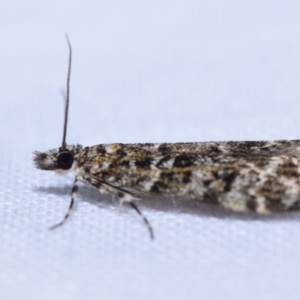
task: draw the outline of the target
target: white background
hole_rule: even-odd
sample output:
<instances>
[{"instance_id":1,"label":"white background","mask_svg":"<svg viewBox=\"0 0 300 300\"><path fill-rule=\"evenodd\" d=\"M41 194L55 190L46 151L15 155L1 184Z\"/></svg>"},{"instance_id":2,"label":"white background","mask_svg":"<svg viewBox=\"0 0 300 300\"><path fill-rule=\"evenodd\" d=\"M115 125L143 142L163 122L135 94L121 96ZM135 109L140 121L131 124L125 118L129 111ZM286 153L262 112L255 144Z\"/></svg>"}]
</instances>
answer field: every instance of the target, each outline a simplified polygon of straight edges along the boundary
<instances>
[{"instance_id":1,"label":"white background","mask_svg":"<svg viewBox=\"0 0 300 300\"><path fill-rule=\"evenodd\" d=\"M0 299L246 299L300 299L300 211L267 217L236 214L214 206L159 199L141 203L140 208L149 219L155 231L156 239L152 242L143 223L134 211L127 207L119 208L117 199L101 195L90 187L80 185L80 194L74 214L63 227L51 232L47 228L59 221L68 208L73 176L60 177L33 168L31 151L57 148L61 144L64 102L61 95L65 88L68 52L64 34L68 33L74 50L71 86L71 103L67 142L89 146L101 143L122 142L170 142L231 140L300 139L300 2L291 0L273 1L252 0L170 1L155 0L65 1L11 0L1 2L0 17L0 224Z\"/></svg>"}]
</instances>

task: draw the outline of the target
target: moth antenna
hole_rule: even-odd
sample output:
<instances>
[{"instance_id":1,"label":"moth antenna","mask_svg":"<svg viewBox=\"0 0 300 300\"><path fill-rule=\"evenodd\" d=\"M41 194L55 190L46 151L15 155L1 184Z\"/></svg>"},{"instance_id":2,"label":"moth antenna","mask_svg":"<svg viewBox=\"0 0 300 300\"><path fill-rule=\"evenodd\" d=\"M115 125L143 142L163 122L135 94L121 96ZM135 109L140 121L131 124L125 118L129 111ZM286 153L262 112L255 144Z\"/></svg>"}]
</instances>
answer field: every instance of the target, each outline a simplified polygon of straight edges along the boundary
<instances>
[{"instance_id":1,"label":"moth antenna","mask_svg":"<svg viewBox=\"0 0 300 300\"><path fill-rule=\"evenodd\" d=\"M65 150L67 145L66 142L67 125L68 121L69 100L70 94L70 79L71 73L72 55L72 48L67 34L66 37L66 38L69 49L69 61L68 65L67 82L67 90L66 97L65 112L64 121L63 136L61 149L64 150Z\"/></svg>"}]
</instances>

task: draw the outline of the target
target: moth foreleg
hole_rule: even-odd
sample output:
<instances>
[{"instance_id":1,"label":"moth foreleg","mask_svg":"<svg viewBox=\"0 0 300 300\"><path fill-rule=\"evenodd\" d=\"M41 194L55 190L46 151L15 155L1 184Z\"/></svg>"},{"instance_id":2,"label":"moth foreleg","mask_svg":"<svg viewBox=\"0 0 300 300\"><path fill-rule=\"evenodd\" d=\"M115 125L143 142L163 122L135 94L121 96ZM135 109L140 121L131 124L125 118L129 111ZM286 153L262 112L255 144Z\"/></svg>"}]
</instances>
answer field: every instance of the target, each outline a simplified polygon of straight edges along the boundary
<instances>
[{"instance_id":1,"label":"moth foreleg","mask_svg":"<svg viewBox=\"0 0 300 300\"><path fill-rule=\"evenodd\" d=\"M73 210L74 202L74 200L78 193L78 180L76 176L72 189L71 198L71 199L68 210L66 214L62 220L62 221L49 228L51 230L52 230L64 224L67 219L68 219L71 214Z\"/></svg>"}]
</instances>

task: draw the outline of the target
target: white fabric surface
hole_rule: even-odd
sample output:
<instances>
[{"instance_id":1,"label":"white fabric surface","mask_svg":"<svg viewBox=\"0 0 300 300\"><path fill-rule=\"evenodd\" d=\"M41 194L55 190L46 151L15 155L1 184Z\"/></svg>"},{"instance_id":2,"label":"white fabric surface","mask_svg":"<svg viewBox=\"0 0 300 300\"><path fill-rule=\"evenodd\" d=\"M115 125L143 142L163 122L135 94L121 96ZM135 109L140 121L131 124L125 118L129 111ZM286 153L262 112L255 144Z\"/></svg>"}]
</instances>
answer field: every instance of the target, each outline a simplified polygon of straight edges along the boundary
<instances>
[{"instance_id":1,"label":"white fabric surface","mask_svg":"<svg viewBox=\"0 0 300 300\"><path fill-rule=\"evenodd\" d=\"M164 199L142 202L139 207L149 219L155 231L156 239L152 242L143 223L134 211L126 207L119 209L117 199L100 195L95 189L80 185L80 195L73 215L64 226L52 232L47 229L62 218L68 207L73 176L57 177L53 173L36 170L32 164L32 150L43 151L61 146L64 101L60 94L65 88L68 52L64 34L68 32L74 51L71 90L71 103L67 142L88 145L115 142L170 142L227 140L300 139L300 37L299 1L223 0L200 1L184 0L163 1L159 0L65 1L10 0L1 2L0 19L0 76L1 80L0 99L1 142L0 171L0 299L242 299L299 299L300 253L300 211L265 217L235 214L218 207Z\"/></svg>"}]
</instances>

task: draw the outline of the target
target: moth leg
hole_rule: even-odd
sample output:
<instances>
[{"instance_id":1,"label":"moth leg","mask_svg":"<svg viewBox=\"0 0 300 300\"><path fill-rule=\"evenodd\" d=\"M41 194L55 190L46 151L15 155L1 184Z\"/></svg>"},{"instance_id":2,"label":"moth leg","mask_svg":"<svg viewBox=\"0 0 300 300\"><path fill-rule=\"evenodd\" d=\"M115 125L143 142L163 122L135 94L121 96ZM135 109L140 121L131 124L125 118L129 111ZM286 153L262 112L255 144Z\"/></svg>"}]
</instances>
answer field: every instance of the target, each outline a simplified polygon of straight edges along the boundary
<instances>
[{"instance_id":1,"label":"moth leg","mask_svg":"<svg viewBox=\"0 0 300 300\"><path fill-rule=\"evenodd\" d=\"M150 236L150 237L153 241L154 237L154 234L153 229L148 220L140 210L134 202L130 201L128 202L131 206L142 218L144 222L148 229Z\"/></svg>"},{"instance_id":2,"label":"moth leg","mask_svg":"<svg viewBox=\"0 0 300 300\"><path fill-rule=\"evenodd\" d=\"M74 202L74 198L77 196L78 192L78 180L76 176L72 189L71 199L68 210L66 214L62 220L62 221L49 228L51 230L52 230L64 224L67 219L68 219L71 214L73 210Z\"/></svg>"},{"instance_id":3,"label":"moth leg","mask_svg":"<svg viewBox=\"0 0 300 300\"><path fill-rule=\"evenodd\" d=\"M130 192L125 190L120 187L115 187L106 183L107 182L102 182L100 187L99 185L98 188L101 193L101 190L115 195L119 197L120 202L119 203L119 207L117 208L121 209L124 202L129 204L142 218L149 231L150 237L153 241L154 237L153 229L148 220L133 201L137 201L142 199L139 195L130 193Z\"/></svg>"},{"instance_id":4,"label":"moth leg","mask_svg":"<svg viewBox=\"0 0 300 300\"><path fill-rule=\"evenodd\" d=\"M141 200L141 195L138 193L134 191L127 190L123 187L115 186L113 184L103 181L95 176L94 175L85 173L84 179L99 190L102 193L110 193L117 196L120 200L120 207L122 206L123 202L128 202L131 206L142 218L148 229L150 236L151 239L154 239L154 235L153 230L148 220L139 209L135 203L132 201L137 200Z\"/></svg>"},{"instance_id":5,"label":"moth leg","mask_svg":"<svg viewBox=\"0 0 300 300\"><path fill-rule=\"evenodd\" d=\"M133 199L140 199L141 197L138 192L130 191L125 189L125 188L118 186L116 186L108 182L106 182L102 180L96 176L86 172L83 175L82 179L90 184L99 190L100 193L105 194L112 194L117 196L121 199L125 201L129 201Z\"/></svg>"},{"instance_id":6,"label":"moth leg","mask_svg":"<svg viewBox=\"0 0 300 300\"><path fill-rule=\"evenodd\" d=\"M102 185L106 185L105 189L103 186L100 189L98 186L98 188L100 192L105 190L105 191L115 195L119 197L120 203L118 208L121 209L122 206L124 202L129 203L131 206L142 218L149 231L150 237L153 241L154 237L153 229L148 220L133 201L135 200L137 201L142 199L137 195L132 194L129 192L125 190L120 187L114 187L103 182Z\"/></svg>"}]
</instances>

